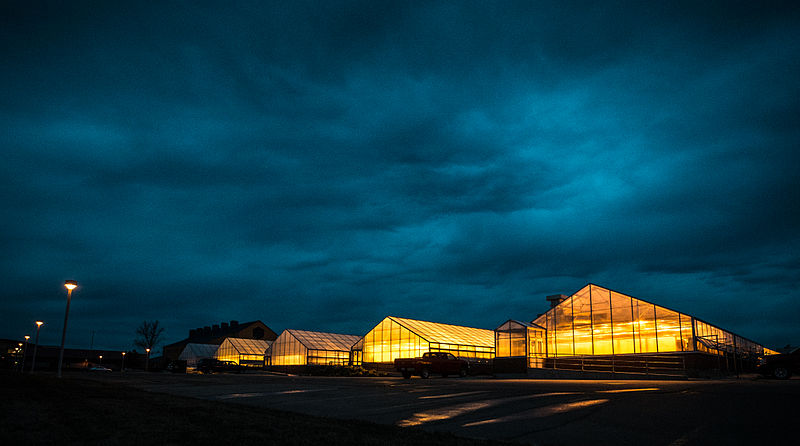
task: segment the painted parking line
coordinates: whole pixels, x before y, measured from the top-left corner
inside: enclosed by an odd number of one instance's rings
[[[463,396],[479,394],[488,393],[488,391],[474,391],[470,392],[465,392],[448,394],[436,395],[422,396],[418,399],[434,399],[449,398],[453,398]]]
[[[449,419],[462,415],[497,406],[511,402],[529,399],[554,396],[573,395],[578,394],[573,392],[556,392],[548,393],[527,395],[504,398],[490,399],[454,405],[418,412],[406,419],[399,421],[395,424],[402,427],[417,426],[431,422]]]
[[[296,389],[273,392],[258,392],[240,393],[224,394],[209,397],[212,399],[220,400],[240,398],[248,398],[268,396],[299,394],[331,390],[335,390],[332,388],[321,388],[317,389]]]
[[[654,391],[658,391],[662,389],[658,388],[634,388],[632,389],[624,389],[604,390],[596,391],[596,393],[623,393],[631,392]]]
[[[590,407],[607,403],[609,399],[596,399],[592,400],[586,400],[568,403],[558,404],[541,407],[522,412],[501,417],[484,420],[463,424],[462,427],[470,427],[488,424],[516,421],[533,418],[541,418],[564,413],[579,409]]]

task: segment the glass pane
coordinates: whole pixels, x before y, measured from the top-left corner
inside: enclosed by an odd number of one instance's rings
[[[608,290],[599,287],[591,286],[592,321],[594,346],[594,354],[599,355],[613,354],[611,319],[610,294]]]
[[[506,357],[510,356],[510,334],[507,332],[496,332],[496,353],[498,357]]]
[[[556,328],[556,350],[558,356],[569,356],[573,355],[573,334],[571,302],[572,301],[568,300],[558,305],[554,310]]]
[[[657,348],[659,352],[666,352],[681,351],[681,340],[679,316],[677,312],[660,307],[655,307],[657,341]]]
[[[525,331],[515,330],[510,333],[510,356],[526,356],[526,335]]]
[[[634,338],[633,319],[631,301],[631,297],[612,291],[611,296],[612,318],[613,324],[614,354],[624,354],[635,353]]]
[[[547,354],[552,357],[556,356],[556,351],[555,347],[556,343],[556,338],[554,310],[547,313],[546,325],[547,347]]]
[[[691,317],[680,313],[681,334],[682,344],[682,351],[689,351],[694,350],[692,340],[692,321]]]
[[[591,303],[589,287],[582,290],[573,297],[572,302],[574,329],[575,355],[590,355],[594,353],[593,346],[592,324]]]
[[[528,367],[541,368],[544,366],[545,350],[545,335],[544,330],[537,328],[527,328],[528,336],[529,345],[528,350]]]
[[[655,320],[655,314],[654,305],[634,299],[633,301],[634,307],[634,315],[636,319],[635,323],[637,335],[636,343],[637,353],[653,353],[657,352],[657,344]]]

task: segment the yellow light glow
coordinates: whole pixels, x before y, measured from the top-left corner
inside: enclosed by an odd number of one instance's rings
[[[542,356],[551,357],[683,352],[696,350],[718,355],[734,352],[752,354],[761,354],[770,350],[753,342],[684,314],[594,285],[588,285],[544,315],[538,317],[534,323],[547,329],[543,341],[547,349]],[[498,353],[513,354],[509,349],[510,334],[504,334],[502,329],[497,330]],[[533,356],[533,349],[529,348],[527,353],[530,360]]]
[[[25,335],[24,337],[26,341],[30,339],[30,336],[29,335]]]
[[[379,324],[364,336],[363,345],[363,362],[392,362],[398,358],[411,358],[418,357],[429,351],[438,351],[449,352],[458,357],[483,358],[494,358],[494,331],[392,317],[387,317]]]
[[[44,322],[42,321],[37,321],[35,322],[38,327],[41,327],[42,324],[43,326]]]

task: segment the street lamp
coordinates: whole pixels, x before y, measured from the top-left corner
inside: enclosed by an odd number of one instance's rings
[[[39,331],[44,322],[42,321],[36,321],[37,328],[36,329],[36,337],[34,350],[32,364],[31,368],[31,372],[32,374],[35,369],[36,356],[38,347]]]
[[[102,355],[99,355],[99,365],[102,365],[102,361],[103,357]]]
[[[149,365],[149,360],[150,348],[147,348],[145,349],[147,354],[146,359],[146,364],[145,371],[148,371]]]
[[[122,356],[122,361],[121,370],[119,371],[124,372],[124,364],[126,352],[121,352]]]
[[[29,334],[24,336],[25,340],[25,344],[23,348],[23,356],[21,365],[20,370],[20,372],[24,372],[24,365],[26,357],[26,353],[28,342],[30,338]]]
[[[61,345],[60,349],[58,366],[57,371],[57,377],[61,379],[62,373],[62,367],[64,348],[65,338],[67,326],[68,317],[69,309],[71,298],[72,291],[77,287],[77,282],[74,280],[66,280],[64,284],[68,291],[68,296],[65,314],[64,326],[63,327]]]

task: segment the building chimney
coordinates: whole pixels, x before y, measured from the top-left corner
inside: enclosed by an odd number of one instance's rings
[[[213,335],[219,333],[220,328],[218,324],[213,324],[211,330],[211,334]]]
[[[191,339],[196,337],[196,331],[194,329],[190,329],[189,331],[188,338],[190,338]]]
[[[212,331],[210,326],[204,326],[203,329],[203,335],[206,336],[210,336]]]
[[[550,302],[551,308],[553,308],[568,298],[568,296],[561,294],[558,294],[554,295],[550,295],[546,297],[546,300]]]
[[[223,331],[227,331],[229,327],[227,322],[221,322],[221,330]]]

